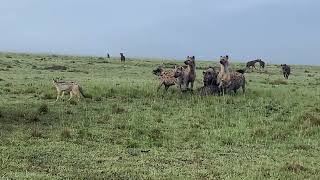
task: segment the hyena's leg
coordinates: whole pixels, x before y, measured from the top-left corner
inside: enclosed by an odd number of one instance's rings
[[[159,91],[159,90],[164,83],[165,82],[161,82],[158,86],[157,91]]]
[[[169,85],[165,85],[165,91],[167,91],[170,86]]]
[[[69,101],[73,98],[73,94],[74,95],[72,91],[70,91],[70,98],[67,100]]]
[[[194,81],[192,81],[191,84],[191,91],[193,91]]]
[[[186,90],[189,90],[189,83],[191,82],[187,81],[186,86]]]
[[[242,87],[243,95],[245,92],[245,84],[243,84]]]

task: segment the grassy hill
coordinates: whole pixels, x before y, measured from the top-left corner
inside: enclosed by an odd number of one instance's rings
[[[247,82],[247,91],[243,95],[240,90],[236,96],[212,96],[202,97],[196,94],[181,94],[176,87],[171,87],[167,94],[162,91],[156,92],[157,79],[150,71],[162,63],[169,68],[174,64],[182,64],[182,62],[130,59],[124,64],[117,58],[80,57],[72,56],[18,54],[0,53],[0,177],[18,179],[63,179],[67,178],[80,179],[243,179],[316,179],[320,177],[320,67],[304,66],[292,66],[292,74],[287,81],[282,77],[279,66],[267,64],[266,70],[245,74]],[[82,99],[79,103],[63,101],[55,102],[56,93],[51,80],[57,77],[77,81],[92,99]],[[217,62],[197,62],[197,75],[196,88],[202,87],[202,70],[209,66],[218,66]],[[244,67],[244,64],[232,64],[234,69]]]

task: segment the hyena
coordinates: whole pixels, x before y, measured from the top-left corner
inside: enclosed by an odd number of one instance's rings
[[[121,62],[125,62],[126,59],[123,53],[120,53],[121,58],[120,56],[120,58]]]
[[[70,101],[75,95],[77,98],[79,102],[81,95],[84,97],[87,97],[84,94],[82,89],[80,85],[75,82],[71,81],[66,81],[53,79],[53,83],[56,88],[57,94],[56,102],[57,101],[58,101],[61,96],[61,98],[63,97],[65,92],[68,93],[70,93],[70,98],[67,100]]]
[[[205,71],[203,71],[203,87],[199,88],[200,95],[219,95],[220,93],[220,89],[217,83],[217,79],[218,73],[214,68],[210,67]]]
[[[283,75],[285,78],[286,79],[288,79],[290,74],[291,74],[291,69],[288,65],[284,64],[281,64]]]
[[[184,60],[185,65],[188,65],[185,67],[180,67],[176,70],[175,75],[176,78],[178,78],[181,91],[186,91],[190,89],[192,92],[194,84],[194,83],[196,76],[196,67],[195,58],[194,56],[190,57],[188,56],[186,60],[185,62]],[[190,83],[190,87],[189,89],[189,85]]]
[[[153,74],[158,76],[160,80],[160,83],[157,89],[158,92],[162,85],[166,86],[165,87],[165,91],[167,91],[169,87],[174,85],[177,84],[177,80],[174,76],[177,68],[176,67],[173,69],[169,70],[165,70],[161,67],[157,67],[157,68],[153,70]]]
[[[243,74],[239,72],[229,72],[229,59],[228,55],[224,56],[221,56],[220,59],[220,64],[221,68],[217,78],[217,83],[218,83],[222,93],[224,94],[233,91],[234,91],[235,94],[239,88],[242,87],[243,93],[245,92],[245,78]]]

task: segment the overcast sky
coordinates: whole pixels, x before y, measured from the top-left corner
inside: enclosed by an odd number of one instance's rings
[[[0,51],[53,53],[87,55],[105,55],[108,51],[111,55],[119,56],[119,51],[130,57],[150,57],[183,59],[188,55],[195,55],[198,59],[209,60],[217,59],[221,55],[229,54],[233,60],[244,61],[257,58],[261,58],[271,63],[308,64],[320,64],[320,0],[1,0],[0,11]]]

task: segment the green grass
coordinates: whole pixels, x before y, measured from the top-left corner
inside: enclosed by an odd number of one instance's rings
[[[151,74],[152,69],[163,63],[156,60],[129,59],[124,65],[116,58],[80,57],[70,56],[17,54],[1,53],[0,58],[0,177],[18,179],[143,179],[296,179],[316,179],[320,177],[320,148],[319,144],[320,132],[320,67],[304,66],[292,66],[293,73],[288,80],[284,80],[277,65],[267,65],[266,72],[256,72],[245,74],[248,88],[244,96],[241,92],[234,96],[214,97],[202,97],[196,94],[181,94],[176,87],[171,87],[168,93],[156,92],[157,78]],[[76,81],[82,85],[86,94],[91,95],[92,99],[82,99],[79,103],[63,101],[55,102],[55,90],[50,79],[58,77]],[[195,87],[201,87],[203,69],[208,66],[217,66],[217,62],[197,62],[197,79]],[[175,64],[182,64],[182,61],[172,62],[167,61],[163,64],[169,67]],[[231,64],[235,68],[242,68],[245,64]]]

